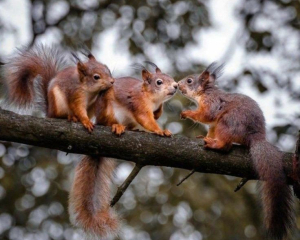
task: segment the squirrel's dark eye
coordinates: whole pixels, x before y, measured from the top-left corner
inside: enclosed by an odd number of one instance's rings
[[[187,83],[189,83],[189,84],[193,82],[193,79],[189,78],[188,80],[187,78]]]
[[[101,77],[97,74],[96,74],[92,77],[96,80],[99,80],[100,78]]]
[[[157,85],[159,85],[163,84],[163,81],[160,79],[159,78],[156,82]]]

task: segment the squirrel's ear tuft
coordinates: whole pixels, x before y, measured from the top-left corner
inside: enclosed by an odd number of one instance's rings
[[[219,78],[223,74],[224,64],[219,64],[216,62],[211,63],[206,69],[205,72],[209,72],[211,79],[212,77],[214,82],[217,78]]]
[[[158,73],[162,73],[162,72],[158,66],[152,62],[150,61],[145,61],[145,63],[150,65],[154,67],[157,74]]]
[[[147,69],[143,69],[142,72],[142,77],[144,81],[145,82],[150,84],[152,75]]]
[[[89,49],[85,44],[80,44],[81,48],[80,52],[85,56],[89,58],[87,59],[94,61],[96,60],[94,56]]]
[[[93,57],[92,53],[90,53],[86,56],[90,59],[89,60],[95,61],[96,60],[94,56]]]
[[[86,50],[85,51],[81,51],[81,53],[87,57],[88,57],[88,59],[92,61],[96,61],[95,57],[94,56],[90,51]]]
[[[74,58],[76,62],[81,62],[80,58],[78,56],[75,52],[71,52],[71,53]]]
[[[138,63],[134,63],[136,64],[131,65],[131,67],[142,72],[142,79],[145,81],[143,82],[149,83],[151,82],[152,74],[148,71],[144,65]]]

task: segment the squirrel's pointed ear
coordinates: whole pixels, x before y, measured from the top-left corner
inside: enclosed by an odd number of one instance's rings
[[[81,82],[83,81],[85,76],[87,76],[87,70],[85,65],[83,64],[85,63],[79,62],[77,64],[77,68],[79,76]]]
[[[156,69],[156,73],[162,74],[161,73],[163,72],[160,70],[161,69],[157,67]]]
[[[199,77],[199,81],[201,82],[202,87],[210,83],[214,83],[215,81],[215,76],[208,71],[204,71]]]
[[[211,76],[210,77],[210,73],[208,71],[204,71],[200,76],[199,79],[206,82],[207,81],[208,82],[209,81]]]
[[[71,53],[77,62],[77,68],[80,80],[81,81],[83,81],[83,79],[87,74],[86,70],[86,66],[84,64],[77,55],[78,54],[76,54],[73,52]]]
[[[144,69],[142,71],[142,77],[144,81],[145,82],[150,84],[152,75],[148,70]]]
[[[79,62],[77,64],[78,73],[79,72],[86,76],[87,75],[86,70],[86,66],[83,64],[85,63]]]
[[[90,53],[86,56],[90,59],[88,60],[95,61],[97,60],[95,58],[94,55],[91,54],[93,53]]]
[[[222,75],[224,66],[224,64],[218,65],[218,63],[216,62],[212,62],[201,75],[202,77],[202,79],[204,79],[206,83],[214,83],[218,77],[219,78]]]

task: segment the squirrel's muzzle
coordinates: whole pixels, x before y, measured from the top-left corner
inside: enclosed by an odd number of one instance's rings
[[[179,90],[180,90],[182,94],[186,94],[187,92],[185,87],[182,83],[181,85],[179,81],[178,87],[179,85]]]
[[[169,92],[168,95],[174,95],[176,93],[178,86],[179,85],[175,82],[173,83],[171,88],[169,88]]]

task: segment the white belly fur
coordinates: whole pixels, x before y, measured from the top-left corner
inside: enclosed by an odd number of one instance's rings
[[[60,89],[58,86],[54,86],[53,91],[54,96],[55,94],[55,104],[57,108],[57,109],[61,110],[57,113],[60,115],[67,115],[69,111],[69,106],[68,108],[67,100],[65,95]]]
[[[144,130],[142,126],[141,126],[135,121],[134,117],[130,111],[128,109],[117,103],[114,103],[112,104],[113,108],[114,116],[118,123],[126,126],[131,124],[136,126],[135,129]]]

